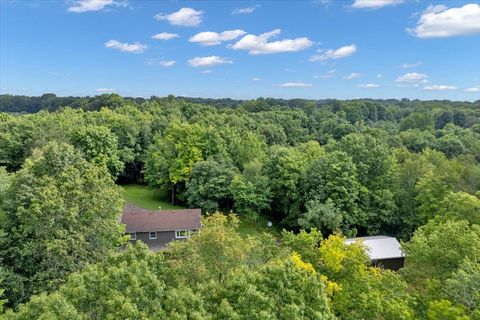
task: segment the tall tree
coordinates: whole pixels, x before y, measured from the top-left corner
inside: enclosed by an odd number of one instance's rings
[[[186,185],[185,196],[188,203],[191,207],[200,207],[206,212],[212,213],[221,210],[225,210],[232,209],[232,194],[230,186],[232,180],[236,172],[236,168],[232,165],[228,163],[223,159],[215,160],[212,156],[204,161],[198,161],[194,166],[190,174]]]
[[[24,300],[33,293],[56,289],[69,273],[80,269],[87,263],[101,260],[110,251],[120,246],[123,241],[123,228],[117,222],[123,203],[120,188],[115,185],[107,170],[88,162],[70,145],[51,142],[43,148],[34,150],[32,156],[27,159],[22,169],[14,175],[5,193],[2,208],[5,214],[3,233],[0,237],[0,263],[24,279]],[[21,301],[8,300],[14,304]]]
[[[368,190],[359,183],[357,169],[350,156],[342,151],[329,152],[329,153],[315,161],[312,165],[306,172],[302,185],[305,201],[315,200],[321,203],[329,203],[340,211],[342,218],[342,229],[345,231],[352,230],[359,226],[366,226],[367,219],[365,214],[360,207],[360,199]]]

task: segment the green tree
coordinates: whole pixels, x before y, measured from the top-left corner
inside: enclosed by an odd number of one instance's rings
[[[405,266],[402,271],[410,285],[417,290],[423,292],[426,290],[434,296],[438,296],[441,288],[446,279],[450,278],[457,270],[466,258],[472,261],[480,261],[480,226],[476,225],[470,225],[466,220],[454,221],[442,221],[434,219],[418,229],[410,241],[401,245],[406,254]]]
[[[272,195],[272,211],[282,219],[284,224],[292,226],[296,225],[298,217],[300,213],[301,194],[299,185],[307,170],[311,167],[312,163],[326,153],[318,143],[312,141],[307,143],[301,144],[295,148],[289,147],[274,146],[271,149],[269,157],[265,164],[265,172],[268,178]]]
[[[230,187],[231,182],[236,172],[236,168],[222,160],[216,160],[212,157],[204,161],[198,161],[194,166],[187,181],[185,194],[188,204],[192,207],[200,207],[206,212],[212,213],[219,210],[231,209],[231,205],[232,193]]]
[[[404,131],[400,133],[400,137],[404,146],[409,150],[413,152],[420,152],[426,149],[434,146],[435,142],[435,136],[428,131],[423,131],[416,129],[412,129],[410,130]]]
[[[438,211],[438,215],[442,217],[453,219],[463,220],[467,220],[471,224],[475,224],[480,225],[480,200],[477,196],[471,195],[465,192],[451,192],[445,196],[440,205]]]
[[[172,258],[170,262],[173,268],[178,269],[180,274],[190,281],[197,282],[208,279],[221,283],[246,261],[247,257],[247,253],[252,247],[253,243],[247,239],[243,239],[237,232],[239,221],[237,217],[233,214],[226,216],[219,213],[215,213],[202,221],[202,230],[189,241],[172,243],[170,246]]]
[[[469,314],[478,313],[480,316],[480,262],[475,262],[467,258],[466,258],[459,267],[445,283],[444,292],[446,296],[456,303],[465,306]]]
[[[411,129],[416,129],[424,131],[425,130],[432,130],[434,127],[434,123],[433,118],[431,113],[425,112],[424,113],[414,112],[400,121],[400,131],[405,131]]]
[[[443,300],[433,301],[429,303],[428,313],[427,314],[428,320],[469,320],[461,306],[454,306],[449,300],[441,299]]]
[[[2,208],[5,214],[4,232],[0,239],[1,264],[11,269],[25,280],[25,298],[34,293],[56,289],[69,273],[80,269],[87,263],[101,260],[110,251],[118,247],[123,241],[123,227],[117,223],[123,204],[120,188],[116,186],[107,171],[86,161],[69,145],[52,142],[41,149],[36,149],[26,161],[22,169],[14,175],[5,193]],[[21,302],[8,297],[11,304]]]
[[[325,229],[330,232],[334,231],[338,231],[341,225],[343,218],[342,214],[339,209],[335,206],[333,202],[330,198],[323,202],[321,200],[314,198],[306,203],[306,213],[302,214],[298,220],[298,225],[302,228],[307,229],[316,228]]]
[[[263,174],[263,166],[257,159],[245,165],[242,174],[235,175],[232,181],[231,186],[232,193],[235,205],[234,204],[236,212],[255,221],[263,210],[269,209],[271,197],[270,184],[267,177]]]
[[[340,212],[343,218],[342,227],[343,230],[348,230],[358,226],[364,226],[366,222],[366,216],[359,206],[360,197],[368,191],[358,182],[358,175],[356,167],[350,156],[343,152],[339,151],[334,151],[327,154],[314,162],[310,169],[306,173],[302,187],[305,193],[305,201],[307,202],[314,199],[322,203],[326,203],[330,199],[330,206],[335,206]]]
[[[360,194],[362,210],[367,214],[368,222],[364,225],[371,234],[377,234],[381,228],[387,225],[392,226],[398,224],[395,213],[397,209],[394,199],[393,187],[397,172],[395,161],[389,149],[383,141],[371,134],[365,133],[354,133],[346,136],[336,143],[332,143],[329,149],[343,151],[351,157],[357,171],[359,183],[369,191],[365,194]]]
[[[103,126],[91,126],[86,126],[72,132],[70,140],[72,144],[83,152],[85,158],[95,164],[98,165],[107,167],[113,176],[117,176],[123,169],[124,164],[120,160],[118,152],[118,148],[117,137],[107,128]]]
[[[150,147],[145,162],[145,178],[151,185],[164,187],[170,185],[172,193],[172,202],[174,202],[175,196],[175,188],[177,184],[185,184],[196,162],[216,155],[225,156],[225,146],[223,141],[216,130],[212,127],[208,127],[204,128],[197,124],[193,124],[174,122],[167,129],[165,134],[156,136],[153,143]]]

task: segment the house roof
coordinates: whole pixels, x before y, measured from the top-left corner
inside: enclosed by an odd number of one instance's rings
[[[162,210],[150,210],[137,207],[131,204],[127,204],[122,212],[121,223],[126,225],[126,232],[139,232],[162,231],[169,231],[187,229],[193,230],[201,228],[201,209]]]
[[[345,240],[345,243],[349,244],[353,243],[357,241],[361,241],[365,245],[367,254],[371,260],[376,260],[389,259],[400,258],[404,257],[404,253],[402,252],[400,243],[397,239],[393,237],[383,236],[370,236],[368,237],[350,238]]]

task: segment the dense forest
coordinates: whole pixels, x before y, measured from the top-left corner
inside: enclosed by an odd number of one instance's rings
[[[378,319],[480,320],[480,102],[385,100],[305,100],[259,99],[247,101],[174,97],[126,98],[113,94],[82,98],[47,95],[36,97],[0,95],[0,310],[0,318],[11,319]],[[202,231],[186,241],[172,243],[166,250],[153,254],[142,244],[119,250],[128,240],[118,220],[123,204],[121,185],[134,182],[166,190],[173,204],[202,208],[204,215]],[[345,245],[344,237],[386,234],[400,238],[406,255],[406,266],[397,272],[372,267],[360,244]],[[243,237],[238,232],[239,219],[257,221],[266,217],[284,230],[279,234]]]

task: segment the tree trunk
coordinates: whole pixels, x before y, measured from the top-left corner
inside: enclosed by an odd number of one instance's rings
[[[171,204],[174,205],[175,193],[175,185],[176,184],[172,183],[171,194]]]

